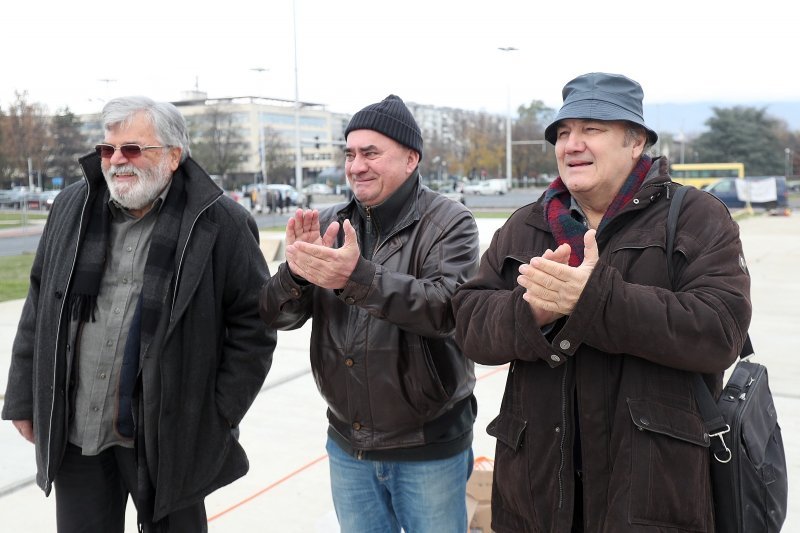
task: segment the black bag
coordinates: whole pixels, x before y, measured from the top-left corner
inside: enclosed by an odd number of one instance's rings
[[[769,387],[766,366],[745,360],[753,355],[752,346],[748,335],[738,362],[716,403],[700,374],[695,374],[693,389],[711,441],[711,476],[716,527],[717,533],[771,533],[780,531],[786,516],[788,493],[788,480],[784,448],[774,403]],[[666,247],[670,280],[673,280],[672,254],[679,210],[682,199],[690,187],[680,187],[674,193],[667,220],[667,238]]]

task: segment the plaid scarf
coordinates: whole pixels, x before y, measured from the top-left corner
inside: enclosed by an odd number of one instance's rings
[[[142,287],[129,330],[121,365],[118,395],[118,416],[116,422],[117,432],[131,439],[134,435],[133,405],[136,381],[140,365],[140,355],[144,353],[152,342],[164,311],[168,310],[168,303],[174,291],[173,278],[175,270],[175,255],[182,215],[185,207],[185,195],[183,174],[180,167],[173,175],[172,183],[153,230],[143,277]]]
[[[145,268],[142,291],[142,317],[141,326],[142,344],[147,345],[152,339],[159,321],[163,305],[172,294],[172,278],[175,270],[174,259],[181,219],[186,203],[183,173],[180,167],[173,175],[171,186],[154,228]],[[95,321],[97,298],[105,266],[111,218],[108,206],[109,193],[104,183],[101,188],[91,193],[88,200],[90,217],[82,230],[82,242],[79,249],[74,280],[70,290],[69,303],[72,319],[82,321]]]
[[[546,219],[558,245],[565,243],[570,244],[571,252],[568,265],[575,267],[582,263],[584,256],[584,244],[583,237],[587,230],[586,224],[572,216],[570,209],[571,203],[571,196],[560,176],[550,184],[545,193],[543,208]],[[640,188],[652,164],[651,157],[643,155],[627,178],[604,214],[597,230],[598,234],[616,214],[628,203],[632,200],[635,194]]]

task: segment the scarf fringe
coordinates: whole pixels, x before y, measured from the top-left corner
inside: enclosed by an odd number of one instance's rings
[[[96,321],[95,314],[97,303],[97,295],[77,294],[73,294],[70,298],[69,306],[71,319],[75,321],[84,322],[90,321],[94,322]]]

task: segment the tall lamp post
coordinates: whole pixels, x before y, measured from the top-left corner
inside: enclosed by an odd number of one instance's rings
[[[294,89],[295,95],[294,100],[294,116],[295,134],[294,138],[295,150],[295,186],[298,191],[302,191],[302,157],[300,143],[299,118],[300,102],[299,103],[298,80],[297,57],[296,9],[294,0],[292,4],[293,12],[293,31],[294,53]]]
[[[264,133],[264,129],[265,125],[263,125],[260,111],[257,111],[258,115],[259,155],[259,159],[262,175],[262,183],[267,184],[268,182],[268,168],[267,157],[266,136]],[[254,67],[249,70],[262,74],[269,71],[269,68],[259,67]]]
[[[788,180],[792,176],[793,172],[792,149],[786,146],[785,151],[785,178]]]
[[[507,82],[507,106],[506,129],[506,175],[507,187],[509,191],[512,189],[512,151],[511,128],[511,115],[510,92],[510,66],[508,67],[509,75],[508,73],[509,78]],[[498,50],[505,52],[511,52],[519,50],[514,47],[498,47]]]

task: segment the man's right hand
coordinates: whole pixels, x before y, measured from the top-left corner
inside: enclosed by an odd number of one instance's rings
[[[517,282],[522,286],[526,288],[526,293],[523,297],[529,304],[537,324],[541,328],[559,319],[565,315],[551,311],[547,311],[535,305],[530,301],[528,296],[532,283],[532,279],[534,272],[530,264],[520,266],[520,275]],[[564,243],[554,250],[547,249],[541,257],[545,259],[567,265],[570,257],[571,249],[568,244]]]
[[[13,420],[12,423],[21,435],[27,440],[32,443],[35,443],[34,439],[33,426],[32,420]]]
[[[294,216],[288,220],[286,229],[285,244],[288,246],[298,241],[314,244],[321,244],[322,238],[320,234],[319,212],[317,210],[305,209],[307,210],[297,209]]]

